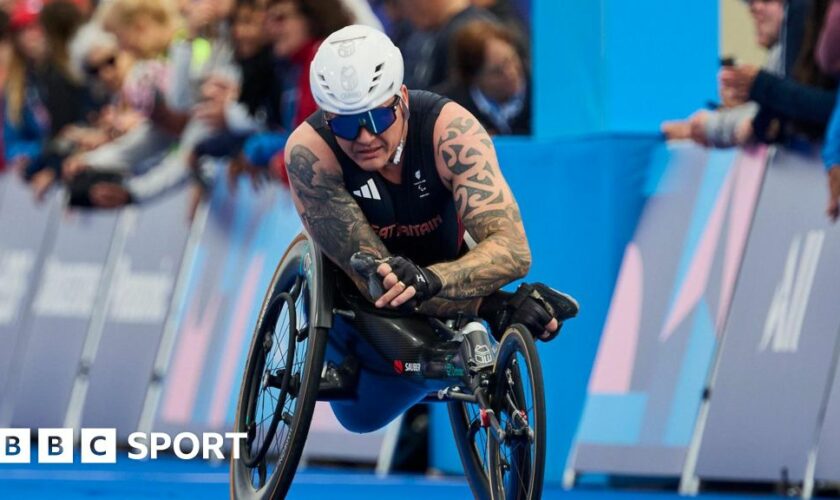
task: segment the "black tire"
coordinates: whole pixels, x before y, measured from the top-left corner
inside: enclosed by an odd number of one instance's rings
[[[541,368],[534,340],[530,332],[523,325],[513,324],[505,333],[499,347],[494,374],[493,394],[491,405],[507,437],[503,444],[493,439],[489,440],[489,479],[492,499],[519,500],[541,499],[544,475],[546,426],[544,390]],[[527,418],[523,419],[516,414],[523,410]]]
[[[237,440],[238,459],[231,459],[231,497],[237,499],[277,499],[285,497],[295,474],[307,436],[316,402],[328,330],[312,327],[310,320],[317,299],[305,277],[304,263],[311,252],[309,242],[303,234],[292,242],[277,268],[262,305],[247,359],[236,412],[235,431],[249,433],[247,441]],[[292,336],[292,321],[296,327]],[[294,349],[292,356],[283,356],[287,354]]]
[[[475,404],[455,401],[448,403],[448,410],[456,445],[466,477],[475,498],[481,500],[490,500],[489,478],[487,472],[489,470],[487,448],[487,440],[491,439],[487,434],[486,430],[480,427],[479,405]]]

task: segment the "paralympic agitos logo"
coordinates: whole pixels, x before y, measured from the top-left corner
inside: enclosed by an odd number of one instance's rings
[[[174,437],[162,432],[135,432],[128,436],[127,459],[134,460],[157,459],[161,452],[172,451],[177,458],[184,460],[194,459],[200,455],[204,460],[214,458],[225,461],[225,450],[230,450],[233,459],[239,459],[239,441],[247,438],[247,433],[204,433],[200,435],[189,432],[178,433]],[[72,428],[43,428],[37,430],[37,463],[73,463],[75,458],[74,452],[78,443],[80,463],[116,463],[118,450],[116,429],[110,428],[80,429],[78,441]],[[33,462],[32,447],[32,430],[24,428],[2,428],[0,432],[0,464],[9,463],[29,463]],[[225,447],[225,440],[229,440],[229,445]]]

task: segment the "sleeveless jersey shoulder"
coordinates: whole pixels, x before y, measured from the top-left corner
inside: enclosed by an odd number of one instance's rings
[[[443,184],[437,171],[435,154],[434,129],[442,108],[451,100],[433,93],[424,91],[409,91],[409,120],[401,166],[401,183],[391,183],[376,172],[364,171],[341,149],[326,122],[324,115],[320,109],[306,120],[330,147],[340,164],[345,187],[357,203],[373,229],[392,253],[410,258],[422,266],[457,258],[463,251],[463,227],[457,213],[451,191]]]

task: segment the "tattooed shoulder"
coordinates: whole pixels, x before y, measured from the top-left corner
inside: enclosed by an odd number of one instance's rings
[[[452,184],[453,194],[461,216],[466,219],[488,213],[500,215],[507,210],[512,198],[500,173],[492,141],[486,131],[477,120],[471,117],[455,116],[445,127],[436,144],[436,153],[452,176]]]

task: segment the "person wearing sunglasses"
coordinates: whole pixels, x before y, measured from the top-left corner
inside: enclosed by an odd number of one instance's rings
[[[371,28],[353,24],[330,35],[318,49],[310,69],[310,86],[319,109],[292,133],[285,148],[285,159],[295,205],[311,238],[377,308],[398,308],[440,317],[477,314],[489,321],[494,334],[500,335],[511,321],[526,323],[536,336],[548,341],[557,334],[561,322],[576,315],[578,307],[574,299],[542,284],[526,285],[528,291],[515,296],[498,290],[503,286],[526,275],[532,259],[516,201],[501,172],[491,138],[472,114],[456,103],[433,93],[407,89],[403,82],[403,56],[386,35]],[[354,273],[350,258],[360,251],[375,258],[383,294],[374,297],[368,290],[368,281]],[[466,245],[466,232],[477,242],[471,249]]]

